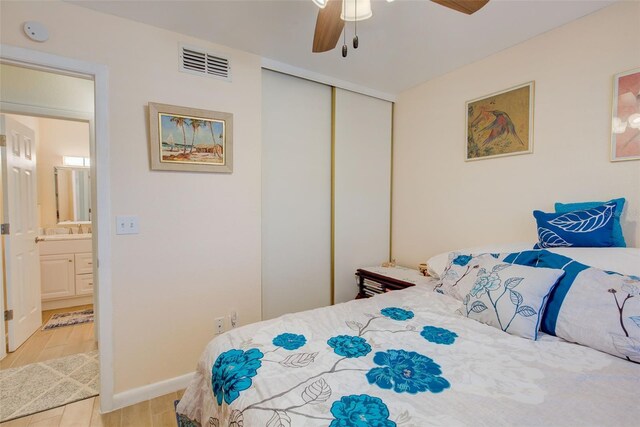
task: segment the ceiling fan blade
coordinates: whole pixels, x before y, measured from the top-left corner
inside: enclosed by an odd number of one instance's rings
[[[342,0],[328,0],[326,6],[318,11],[313,43],[312,53],[331,51],[336,45],[344,27],[344,21],[340,18],[343,2]]]
[[[486,5],[490,0],[431,0],[431,1],[451,9],[470,15],[474,13]]]

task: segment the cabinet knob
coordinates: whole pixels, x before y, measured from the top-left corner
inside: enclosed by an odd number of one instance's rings
[[[71,259],[68,260],[69,264],[70,263],[74,261]]]

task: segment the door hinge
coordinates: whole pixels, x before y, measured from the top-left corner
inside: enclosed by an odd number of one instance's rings
[[[0,147],[2,147],[6,146],[6,136],[2,134],[0,134]]]
[[[2,223],[4,224],[0,224],[0,234],[3,235],[8,235],[10,232],[10,224],[8,223]]]
[[[5,310],[4,313],[4,321],[8,321],[13,320],[14,315],[14,311],[12,310]]]

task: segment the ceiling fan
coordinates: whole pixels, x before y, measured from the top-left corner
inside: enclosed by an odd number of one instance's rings
[[[371,5],[370,1],[360,0],[313,0],[320,8],[318,12],[315,29],[312,52],[316,53],[329,51],[335,48],[344,28],[345,21],[358,21],[371,17]],[[471,15],[487,4],[489,0],[431,0],[431,1],[456,11]],[[357,34],[354,38],[354,49],[358,46]],[[343,57],[346,57],[346,43],[343,47]]]

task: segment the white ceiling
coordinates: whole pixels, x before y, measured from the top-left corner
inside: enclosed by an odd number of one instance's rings
[[[615,0],[492,0],[482,9],[470,17],[426,0],[397,0],[391,3],[380,0],[373,0],[373,18],[358,23],[359,49],[350,48],[348,58],[342,59],[340,52],[341,41],[335,50],[314,55],[311,51],[317,8],[310,0],[271,1],[267,0],[203,1],[116,1],[71,1],[78,5],[257,54],[263,57],[390,94],[396,94],[415,85],[502,50],[612,4]],[[353,24],[348,24],[347,44],[353,36]]]

